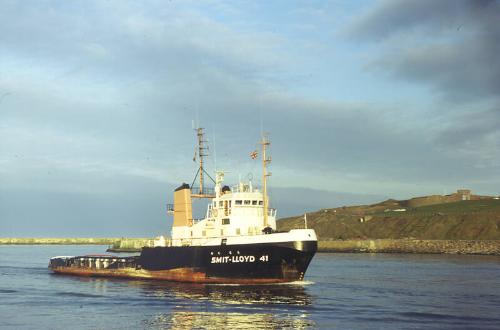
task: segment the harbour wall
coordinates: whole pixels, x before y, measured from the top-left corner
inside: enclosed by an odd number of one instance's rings
[[[111,247],[106,251],[111,252],[136,252],[140,251],[142,247],[154,247],[154,240],[145,238],[125,238],[113,243]]]
[[[318,241],[318,251],[323,252],[384,253],[416,253],[439,254],[466,254],[489,255],[500,255],[500,240],[428,240],[406,239],[384,239],[350,240],[330,240],[326,239]],[[108,251],[115,252],[134,252],[139,251],[144,246],[153,246],[153,239],[123,239],[115,243]]]
[[[467,254],[490,255],[500,255],[500,240],[429,240],[407,239],[382,239],[348,240],[319,239],[318,244],[318,252],[325,252],[381,253],[419,253],[442,254]],[[0,245],[107,245],[111,247],[107,251],[114,252],[137,252],[144,246],[153,246],[153,239],[145,238],[0,238]]]
[[[121,242],[125,238],[0,238],[0,245],[112,245]]]
[[[407,239],[369,239],[365,240],[319,240],[317,249],[321,252],[356,252],[379,253],[416,253],[439,254],[467,254],[490,255],[500,255],[500,240],[429,240]]]

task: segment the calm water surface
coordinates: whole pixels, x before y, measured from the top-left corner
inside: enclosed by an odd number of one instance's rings
[[[149,281],[85,278],[54,275],[46,268],[50,256],[102,253],[106,247],[98,246],[0,246],[0,328],[11,329],[191,329],[257,328],[268,329],[299,328],[350,329],[500,329],[500,257],[472,256],[373,254],[317,254],[306,275],[306,282],[301,284],[245,286],[201,285],[180,284]]]

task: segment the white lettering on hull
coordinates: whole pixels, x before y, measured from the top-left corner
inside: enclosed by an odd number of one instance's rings
[[[269,258],[268,255],[264,255],[257,258],[255,256],[249,255],[240,255],[238,256],[212,256],[211,259],[211,263],[214,264],[240,263],[253,263],[257,260],[261,261],[262,262],[268,262]]]

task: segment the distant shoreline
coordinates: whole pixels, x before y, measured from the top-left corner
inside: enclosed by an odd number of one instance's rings
[[[0,238],[0,245],[110,245],[114,244],[123,240],[123,238]]]
[[[496,255],[500,256],[500,240],[431,240],[409,239],[359,239],[339,240],[327,239],[318,241],[318,252],[347,253],[397,253],[442,254],[490,255]],[[140,252],[142,246],[152,246],[153,240],[148,238],[0,238],[0,245],[110,245],[109,252]]]

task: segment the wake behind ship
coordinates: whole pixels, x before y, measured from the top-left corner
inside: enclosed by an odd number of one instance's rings
[[[139,256],[124,257],[108,255],[66,256],[50,258],[49,266],[55,273],[85,276],[94,276],[151,279],[187,282],[251,284],[288,282],[302,280],[310,262],[317,250],[317,237],[313,229],[296,229],[285,232],[276,232],[276,210],[270,208],[267,193],[267,165],[271,159],[265,155],[270,142],[265,138],[261,140],[263,172],[262,189],[253,188],[252,182],[239,182],[236,186],[230,187],[224,184],[224,172],[216,172],[215,188],[211,190],[204,187],[204,175],[210,177],[203,168],[204,147],[203,128],[198,128],[198,153],[200,161],[200,167],[194,181],[199,177],[199,187],[182,183],[174,192],[174,204],[167,207],[169,214],[173,214],[173,223],[170,242],[161,237],[154,242],[154,247],[143,247]],[[197,220],[193,219],[192,198],[209,198],[205,219]],[[254,151],[252,158],[257,157]]]

